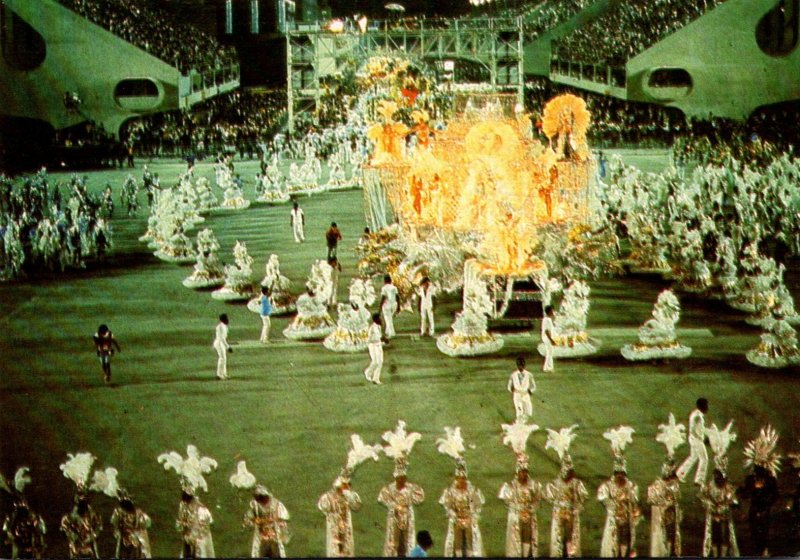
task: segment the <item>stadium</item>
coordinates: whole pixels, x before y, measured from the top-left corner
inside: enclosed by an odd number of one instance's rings
[[[0,515],[4,519],[1,557],[650,556],[794,556],[800,551],[800,356],[795,298],[800,294],[800,0],[412,0],[402,3],[355,0],[0,0],[0,298],[4,311],[0,350]]]

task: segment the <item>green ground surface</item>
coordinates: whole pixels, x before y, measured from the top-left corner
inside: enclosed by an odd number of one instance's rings
[[[227,483],[239,459],[246,459],[250,470],[282,499],[292,515],[290,556],[324,555],[324,520],[315,503],[343,466],[350,432],[374,443],[401,418],[424,435],[411,456],[409,476],[426,490],[427,500],[417,511],[417,527],[430,529],[440,554],[447,521],[437,500],[452,478],[453,462],[435,451],[434,442],[446,426],[462,426],[471,478],[487,497],[481,523],[488,555],[503,555],[506,511],[496,496],[502,482],[513,474],[514,455],[500,443],[500,424],[513,420],[513,407],[505,386],[517,354],[529,355],[532,372],[540,369],[530,336],[510,336],[499,355],[462,361],[441,355],[432,339],[415,338],[418,317],[404,313],[396,323],[402,336],[387,347],[383,387],[366,384],[362,374],[369,356],[334,354],[317,343],[288,343],[281,333],[288,319],[274,318],[270,346],[256,346],[261,320],[243,306],[213,301],[208,293],[185,289],[180,282],[192,269],[160,262],[137,239],[146,227],[146,208],[130,219],[118,208],[113,222],[115,251],[109,262],[75,273],[0,285],[2,309],[0,396],[0,469],[10,475],[19,465],[31,466],[34,482],[28,492],[33,507],[43,513],[49,529],[48,555],[66,556],[66,544],[57,521],[71,506],[72,485],[57,470],[68,452],[87,450],[99,457],[95,467],[115,466],[122,482],[154,520],[151,536],[155,556],[176,556],[181,546],[173,524],[179,497],[178,477],[157,465],[157,454],[193,443],[219,461],[220,469],[208,477],[210,492],[202,498],[214,513],[214,544],[219,556],[246,556],[251,534],[240,527],[247,500]],[[768,422],[782,434],[782,451],[800,451],[800,386],[797,368],[774,372],[750,366],[743,354],[758,342],[759,331],[744,324],[743,316],[720,304],[682,295],[684,340],[695,352],[684,362],[628,364],[619,355],[620,346],[635,339],[635,329],[648,317],[658,292],[669,285],[658,278],[637,276],[594,282],[589,325],[605,337],[599,354],[583,360],[557,362],[554,373],[537,373],[533,420],[543,428],[580,424],[572,452],[578,473],[592,493],[583,518],[584,555],[598,555],[604,514],[594,492],[612,468],[612,454],[601,433],[624,422],[637,430],[628,454],[629,473],[642,493],[659,472],[664,448],[653,440],[658,426],[672,410],[684,423],[698,395],[711,399],[709,421],[723,424],[732,417],[740,439],[732,446],[730,474],[736,484],[742,481],[741,448]],[[344,299],[357,262],[352,249],[365,223],[360,190],[301,198],[307,217],[306,244],[294,244],[289,224],[289,206],[254,206],[245,211],[214,212],[200,227],[211,226],[221,241],[221,259],[230,262],[234,241],[246,240],[259,279],[269,253],[276,252],[295,292],[301,291],[312,260],[325,256],[324,231],[334,219],[342,228],[340,300]],[[358,555],[381,554],[386,512],[375,500],[380,487],[391,479],[392,464],[386,459],[362,466],[353,482],[365,505],[354,517]],[[90,336],[101,321],[109,324],[123,347],[113,362],[113,384],[104,386]],[[231,317],[230,340],[243,343],[229,359],[229,382],[214,380],[216,356],[210,345],[220,312]],[[684,553],[699,555],[703,520],[693,487],[685,486]],[[545,434],[539,431],[529,441],[533,476],[544,482],[558,474],[557,456],[544,450]],[[787,554],[800,549],[780,513],[772,553]],[[108,179],[118,194],[127,169],[89,173],[90,188],[99,191]],[[461,303],[451,295],[436,310],[437,331],[445,333]],[[625,158],[651,171],[664,167],[664,155],[638,152]],[[180,162],[151,163],[167,185],[185,168]],[[548,551],[550,513],[546,506],[540,512],[540,552]],[[649,510],[639,528],[638,553],[649,551]],[[96,495],[93,504],[107,521],[114,502]],[[101,553],[111,555],[113,538],[108,527],[101,536]],[[258,165],[246,161],[236,167],[250,183]],[[213,180],[211,164],[199,164],[199,172]],[[737,523],[747,553],[746,521]],[[797,275],[789,275],[789,285],[798,298]]]

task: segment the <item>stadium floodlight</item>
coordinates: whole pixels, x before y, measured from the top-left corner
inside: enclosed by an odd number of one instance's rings
[[[328,25],[328,30],[334,33],[343,33],[345,26],[344,22],[340,19],[333,19]]]

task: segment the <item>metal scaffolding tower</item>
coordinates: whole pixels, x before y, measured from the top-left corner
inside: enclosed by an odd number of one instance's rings
[[[487,69],[492,90],[515,90],[520,104],[524,101],[523,35],[521,18],[485,18],[480,19],[424,20],[420,21],[372,22],[366,32],[350,31],[334,33],[317,25],[300,25],[287,33],[287,77],[288,123],[290,131],[294,130],[295,120],[299,114],[310,114],[316,123],[316,113],[322,94],[322,83],[325,77],[339,73],[348,62],[365,60],[374,54],[395,51],[425,62],[434,63],[446,60],[467,61],[479,65]]]

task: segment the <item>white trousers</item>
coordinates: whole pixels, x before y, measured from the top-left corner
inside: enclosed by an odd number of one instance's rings
[[[381,309],[384,326],[384,330],[386,338],[393,338],[396,334],[393,323],[393,318],[396,306],[392,307],[387,304],[384,304]]]
[[[364,372],[366,378],[371,381],[380,381],[381,372],[382,368],[384,355],[382,345],[378,343],[376,344],[369,344],[368,349],[371,360],[370,363]]]
[[[707,450],[703,440],[690,436],[688,440],[690,448],[690,454],[677,470],[677,475],[682,483],[696,462],[698,464],[693,482],[701,484],[705,483],[708,460]]]
[[[542,371],[547,372],[553,371],[554,366],[553,357],[552,345],[545,341],[545,353],[544,362],[543,366]]]
[[[421,325],[420,334],[425,336],[426,332],[426,327],[427,325],[428,334],[433,337],[434,333],[434,323],[433,308],[422,307],[420,311],[421,317]]]
[[[217,369],[217,377],[221,379],[227,379],[227,350],[221,342],[215,341],[213,346],[216,351],[218,356]]]
[[[298,221],[293,224],[293,230],[295,242],[299,243],[304,241],[304,228],[302,222]]]
[[[529,393],[513,392],[513,401],[517,419],[522,419],[529,418],[532,414],[532,403]]]
[[[269,334],[271,323],[270,316],[262,316],[262,329],[260,337],[260,342],[264,343],[269,341]]]

